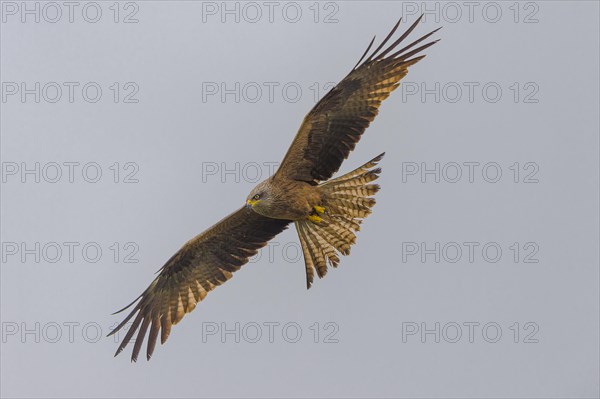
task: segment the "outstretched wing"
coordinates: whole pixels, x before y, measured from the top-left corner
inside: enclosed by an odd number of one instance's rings
[[[160,331],[162,344],[167,340],[172,326],[180,321],[184,316],[195,308],[197,303],[204,299],[208,292],[225,282],[261,248],[271,239],[286,228],[290,221],[273,219],[262,216],[251,210],[244,207],[225,218],[207,230],[186,243],[176,254],[172,256],[160,270],[159,274],[146,290],[131,304],[118,312],[128,308],[139,300],[131,312],[109,335],[115,334],[131,319],[135,317],[124,338],[117,350],[115,356],[123,350],[137,331],[137,335],[132,354],[132,361],[136,361],[145,336],[149,328],[146,359],[150,360]]]
[[[360,139],[363,133],[377,114],[381,102],[388,97],[408,71],[408,67],[421,60],[426,55],[414,56],[434,44],[437,40],[412,49],[417,45],[435,33],[439,28],[398,50],[393,52],[415,28],[422,18],[422,15],[408,30],[384,50],[380,51],[394,34],[400,24],[400,20],[380,45],[370,55],[365,61],[361,63],[374,43],[374,38],[357,64],[349,74],[320,100],[305,118],[276,175],[283,175],[289,178],[311,182],[327,180],[336,172]]]

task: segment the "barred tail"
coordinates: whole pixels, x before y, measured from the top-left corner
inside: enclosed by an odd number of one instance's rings
[[[379,177],[382,168],[374,168],[383,157],[384,152],[362,166],[344,175],[321,184],[325,213],[320,216],[322,220],[317,223],[308,220],[296,221],[295,223],[304,255],[307,281],[307,289],[312,285],[315,269],[320,279],[327,273],[327,263],[334,267],[338,266],[340,259],[338,254],[349,255],[351,246],[356,242],[355,232],[359,231],[362,220],[370,214],[376,201],[373,197],[380,189],[379,185],[370,183]]]

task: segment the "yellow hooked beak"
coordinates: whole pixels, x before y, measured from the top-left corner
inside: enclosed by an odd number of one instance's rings
[[[256,200],[250,199],[246,201],[246,208],[252,208],[256,203],[260,201],[261,200]]]

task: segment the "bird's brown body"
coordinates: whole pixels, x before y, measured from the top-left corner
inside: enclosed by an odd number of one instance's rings
[[[322,206],[323,199],[324,195],[323,191],[319,186],[310,184],[304,181],[299,181],[279,176],[274,175],[257,185],[252,191],[247,200],[247,202],[254,211],[262,215],[270,218],[294,221],[307,219],[314,211],[314,207]],[[260,199],[253,204],[252,198],[259,193],[264,193],[269,199]]]
[[[408,72],[408,68],[426,56],[417,54],[434,44],[435,41],[413,48],[436,31],[423,36],[400,49],[396,49],[420,22],[420,18],[384,50],[384,47],[399,26],[400,20],[379,46],[365,59],[371,48],[373,40],[359,61],[346,77],[325,95],[306,116],[279,168],[275,174],[255,187],[247,198],[245,206],[234,212],[188,242],[166,262],[153,282],[135,301],[121,311],[135,305],[129,314],[109,335],[116,333],[132,318],[132,323],[116,352],[120,353],[136,334],[136,339],[131,360],[136,361],[145,337],[148,332],[147,359],[151,357],[160,333],[161,344],[166,341],[173,326],[196,307],[212,289],[224,283],[262,247],[291,223],[295,225],[304,255],[307,287],[311,286],[315,272],[320,278],[326,274],[328,265],[335,267],[340,263],[339,255],[349,255],[361,223],[371,212],[379,186],[371,183],[377,179],[381,169],[375,167],[382,158],[382,154],[358,168],[337,178],[332,178],[376,116],[380,105],[398,86],[400,81]]]

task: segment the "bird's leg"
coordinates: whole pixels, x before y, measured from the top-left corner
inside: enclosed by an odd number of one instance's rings
[[[308,220],[309,220],[314,223],[318,223],[322,222],[322,218],[317,215],[313,214],[312,214],[308,216]]]
[[[320,223],[324,220],[320,217],[325,213],[325,207],[324,207],[317,205],[313,205],[313,211],[308,216],[308,220],[309,220],[314,223]]]
[[[323,206],[314,205],[313,208],[313,212],[308,216],[308,220],[312,221],[314,223],[319,223],[323,220],[320,216],[324,214],[326,210]]]

